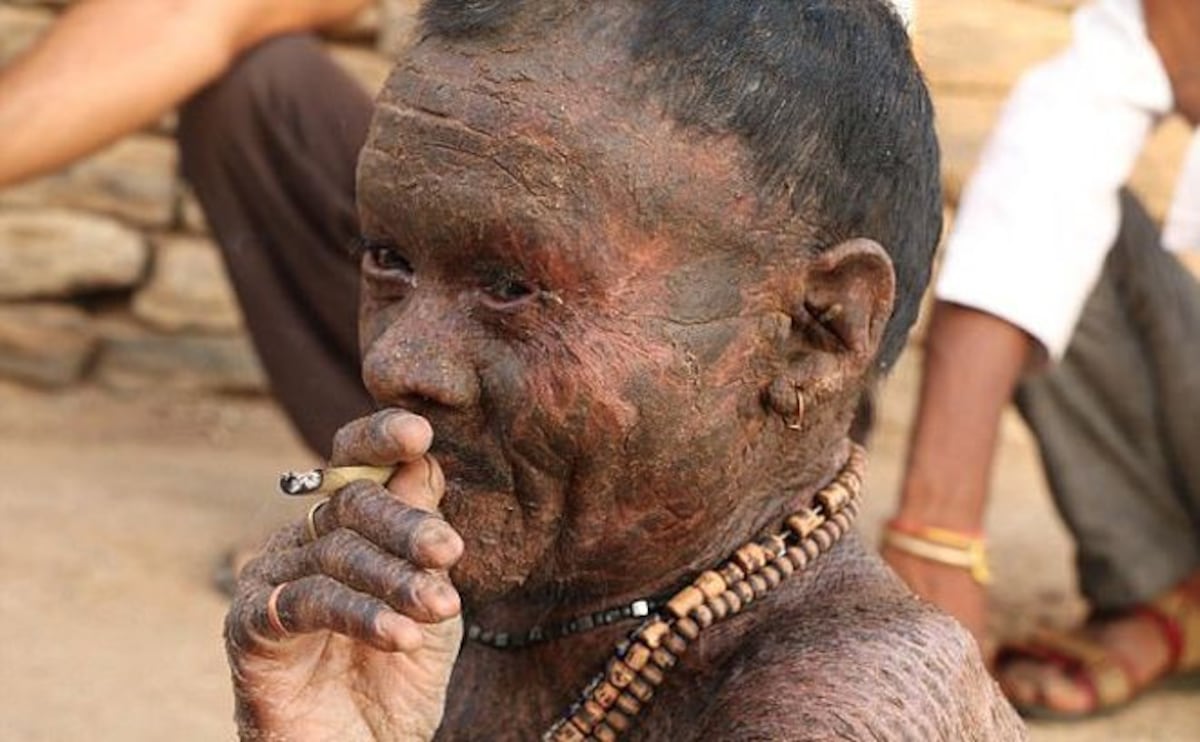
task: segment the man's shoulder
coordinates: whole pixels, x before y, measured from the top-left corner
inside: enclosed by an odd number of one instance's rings
[[[1025,728],[987,673],[971,636],[953,619],[908,595],[894,595],[868,602],[850,599],[826,605],[806,615],[804,621],[771,627],[736,656],[717,692],[705,735],[711,738],[750,740],[941,740],[997,742],[1026,739]]]

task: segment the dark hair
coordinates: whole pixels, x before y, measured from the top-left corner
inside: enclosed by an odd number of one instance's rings
[[[897,301],[880,349],[878,366],[886,370],[900,353],[927,285],[942,222],[938,149],[929,94],[912,56],[909,38],[893,8],[884,0],[627,0],[635,13],[629,52],[646,74],[638,76],[678,123],[717,135],[736,133],[752,154],[758,185],[765,198],[789,198],[793,210],[814,228],[817,249],[859,236],[875,239],[889,251],[897,275]],[[503,33],[530,9],[541,22],[582,9],[593,3],[557,0],[428,0],[422,14],[426,34],[454,38]]]

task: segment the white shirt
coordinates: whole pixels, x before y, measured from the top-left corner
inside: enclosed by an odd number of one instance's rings
[[[1106,254],[1117,236],[1120,219],[1118,194],[1153,128],[1174,107],[1171,86],[1159,57],[1146,33],[1140,0],[1097,0],[1075,12],[1073,41],[1064,53],[1028,72],[1013,91],[982,154],[978,168],[964,190],[935,290],[937,298],[984,311],[1014,324],[1040,341],[1054,358],[1063,354],[1089,293],[1100,274]],[[1164,243],[1174,249],[1200,247],[1200,136],[1193,136],[1164,232]]]

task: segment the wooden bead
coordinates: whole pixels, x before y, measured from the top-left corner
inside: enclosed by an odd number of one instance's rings
[[[660,618],[655,618],[640,629],[637,637],[648,646],[654,648],[660,645],[663,638],[670,633],[670,627],[665,621]]]
[[[866,449],[857,444],[851,445],[851,451],[845,469],[849,471],[853,471],[861,477],[865,471],[866,467]]]
[[[676,656],[683,654],[687,649],[689,641],[687,638],[677,633],[671,633],[663,642],[663,647]]]
[[[814,498],[815,502],[821,506],[826,516],[830,517],[835,513],[839,512],[850,499],[850,491],[843,485],[836,481],[817,493]]]
[[[642,705],[640,701],[629,693],[623,693],[617,698],[616,705],[617,709],[630,716],[635,716],[640,712]]]
[[[748,574],[752,574],[765,565],[768,559],[768,555],[762,547],[755,543],[751,542],[743,545],[737,549],[734,555],[734,560],[742,570]]]
[[[720,574],[725,580],[727,585],[740,581],[745,578],[746,574],[736,563],[728,562],[720,569]]]
[[[773,589],[777,587],[782,582],[782,576],[774,562],[765,567],[760,573],[761,577],[766,581],[768,588]]]
[[[750,575],[747,581],[753,591],[754,597],[759,598],[763,597],[768,591],[768,585],[765,579],[760,574]]]
[[[727,587],[725,579],[715,571],[709,570],[703,572],[697,577],[693,583],[703,594],[706,599],[714,597],[721,594]]]
[[[637,671],[630,667],[623,661],[617,658],[609,659],[607,670],[607,678],[610,683],[618,688],[624,688],[632,683],[637,676]]]
[[[829,549],[832,545],[833,539],[829,532],[824,528],[820,528],[813,533],[811,537],[812,541],[815,541],[820,551],[823,552]]]
[[[566,720],[559,722],[552,728],[547,736],[552,742],[584,742],[586,736],[584,732],[577,728],[574,724]]]
[[[823,522],[823,518],[810,508],[804,508],[786,519],[785,524],[798,540],[804,540]]]
[[[691,612],[690,617],[698,624],[701,629],[707,628],[715,622],[715,616],[709,607],[702,605],[697,607]]]
[[[736,614],[740,612],[743,606],[742,602],[738,595],[732,591],[727,591],[723,594],[722,599],[729,609],[729,614]]]
[[[591,699],[585,699],[581,705],[579,713],[583,714],[583,716],[593,728],[602,721],[605,715],[605,709]]]
[[[835,543],[843,534],[842,530],[835,521],[831,520],[825,523],[822,528],[831,538]]]
[[[609,682],[605,681],[599,684],[590,696],[601,706],[607,710],[612,708],[621,692],[616,686]]]
[[[754,590],[746,580],[735,584],[730,588],[741,600],[743,608],[754,600]]]
[[[609,711],[606,717],[606,723],[619,733],[627,731],[631,725],[631,720],[628,715],[619,710],[614,708]]]
[[[704,604],[712,612],[715,621],[722,621],[729,613],[729,608],[724,598],[724,593],[721,595],[709,600]]]
[[[619,736],[617,732],[604,722],[600,722],[592,731],[592,736],[599,742],[616,742]]]
[[[804,570],[809,562],[809,558],[804,549],[799,546],[793,546],[788,549],[787,557],[788,561],[792,564],[795,570]]]
[[[630,647],[623,657],[626,664],[632,669],[640,672],[646,665],[652,654],[652,650],[640,642],[635,642]]]
[[[647,702],[653,697],[654,691],[653,686],[640,676],[630,683],[627,690],[635,698],[643,704]]]
[[[783,579],[790,577],[794,573],[795,567],[792,563],[791,559],[785,556],[774,561],[771,566],[778,570]]]
[[[843,533],[849,532],[851,525],[851,520],[845,509],[834,516],[833,522],[836,523]]]
[[[759,543],[767,553],[770,560],[778,557],[784,553],[786,549],[786,542],[781,536],[773,534],[764,537],[758,541]]]
[[[639,677],[652,687],[660,686],[664,678],[662,671],[655,665],[649,663],[639,671]]]
[[[862,489],[862,480],[859,474],[853,471],[845,470],[837,477],[836,481],[843,485],[853,495],[859,493]]]
[[[570,717],[570,723],[586,735],[590,735],[593,725],[589,723],[584,711],[579,710]]]
[[[816,542],[811,538],[803,542],[801,546],[808,557],[810,562],[815,559],[822,553]]]
[[[695,640],[700,634],[701,628],[695,620],[690,617],[685,617],[677,620],[674,624],[674,630],[689,640]]]
[[[702,604],[705,598],[704,594],[696,586],[688,586],[671,598],[667,604],[667,610],[677,618],[681,618],[688,615],[694,608]]]
[[[652,659],[655,665],[665,670],[673,667],[677,663],[677,658],[673,653],[662,647],[652,651]]]

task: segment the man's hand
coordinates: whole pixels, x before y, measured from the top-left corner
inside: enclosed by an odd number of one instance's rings
[[[400,465],[385,488],[362,480],[346,486],[319,508],[312,519],[318,538],[312,541],[306,522],[277,533],[261,556],[246,567],[226,622],[227,651],[232,669],[240,735],[243,739],[330,740],[430,740],[441,722],[447,686],[461,641],[460,599],[446,573],[462,556],[463,540],[436,512],[446,484],[438,463],[427,453],[433,434],[425,419],[403,411],[388,410],[354,422],[339,431],[334,442],[333,465]]]

